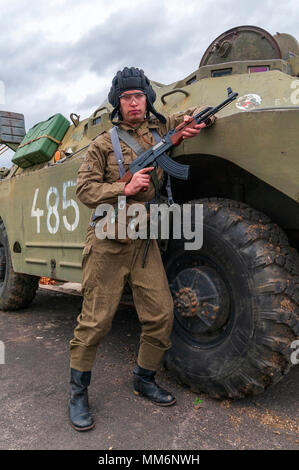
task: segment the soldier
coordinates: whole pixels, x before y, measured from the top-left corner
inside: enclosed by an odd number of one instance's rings
[[[134,302],[142,328],[137,364],[133,372],[134,393],[148,398],[158,406],[171,406],[177,401],[173,395],[159,386],[155,381],[155,374],[166,350],[171,347],[170,336],[173,324],[173,302],[158,245],[155,239],[150,240],[147,256],[146,267],[142,267],[144,248],[147,241],[142,239],[130,240],[127,244],[108,238],[103,240],[96,237],[94,223],[88,227],[82,263],[83,276],[82,281],[83,305],[70,347],[71,386],[70,390],[69,411],[72,426],[79,431],[89,430],[95,426],[89,407],[87,388],[90,383],[92,367],[99,342],[109,331],[126,282],[128,281],[132,289]],[[81,202],[91,209],[95,209],[100,203],[109,203],[116,206],[120,194],[135,202],[143,203],[153,200],[156,188],[161,186],[163,172],[161,168],[145,168],[134,174],[129,183],[117,182],[120,177],[118,164],[109,132],[102,132],[90,145],[84,161],[79,169],[76,193]],[[111,115],[111,121],[117,116],[118,120],[114,124],[135,138],[144,151],[155,144],[154,136],[155,130],[161,136],[183,121],[192,121],[191,114],[198,112],[197,108],[190,109],[185,114],[179,113],[166,118],[157,112],[153,106],[156,95],[148,79],[140,68],[125,68],[114,77],[108,98],[114,109]],[[127,143],[119,141],[125,170],[137,155]],[[199,134],[205,124],[199,124],[194,129],[188,128],[184,131],[184,138],[189,138]],[[155,118],[150,117],[150,113],[154,114]]]

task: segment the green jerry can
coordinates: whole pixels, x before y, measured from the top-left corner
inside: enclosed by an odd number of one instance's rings
[[[53,156],[61,140],[64,136],[70,125],[69,121],[62,115],[58,113],[47,120],[37,124],[28,131],[16,152],[12,162],[20,167],[24,168],[50,160]]]

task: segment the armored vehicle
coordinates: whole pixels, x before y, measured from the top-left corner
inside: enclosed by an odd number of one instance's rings
[[[278,382],[298,360],[299,300],[299,48],[295,38],[287,34],[272,35],[260,28],[252,26],[240,26],[227,31],[214,40],[205,52],[197,69],[185,78],[169,85],[151,82],[157,94],[156,109],[163,114],[171,114],[198,105],[215,105],[224,100],[228,86],[240,94],[236,101],[219,112],[216,124],[176,147],[171,155],[176,161],[191,165],[191,176],[187,182],[172,179],[175,203],[203,203],[203,246],[197,250],[184,250],[185,239],[171,239],[162,255],[174,299],[175,315],[171,350],[166,354],[165,365],[184,383],[190,385],[193,390],[205,392],[216,398],[239,398],[262,392],[269,386]],[[16,151],[15,164],[9,169],[1,169],[0,196],[0,309],[7,311],[27,307],[35,296],[40,276],[80,283],[82,250],[91,212],[77,200],[75,193],[76,176],[91,140],[101,132],[110,128],[110,105],[105,101],[90,117],[82,120],[75,114],[70,114],[71,123],[63,136],[51,135],[47,122],[25,137],[23,116],[5,111],[0,114],[1,143]],[[48,138],[49,149],[44,153],[22,151]]]

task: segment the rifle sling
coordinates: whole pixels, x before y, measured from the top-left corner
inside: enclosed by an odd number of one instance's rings
[[[120,176],[122,177],[125,171],[123,164],[124,161],[120,146],[119,141],[117,137],[129,146],[137,156],[141,155],[145,150],[137,141],[134,137],[133,137],[126,131],[116,126],[114,126],[110,131],[111,138],[117,162],[118,163]],[[159,184],[155,168],[151,173],[151,178],[155,188],[156,196],[159,192]],[[152,133],[157,144],[157,134],[161,141],[161,139],[158,133],[152,130]],[[118,144],[114,144],[117,138]]]

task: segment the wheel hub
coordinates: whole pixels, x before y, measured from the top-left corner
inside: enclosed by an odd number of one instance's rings
[[[193,333],[197,333],[202,334],[206,333],[210,334],[214,333],[225,325],[229,316],[229,294],[225,284],[218,272],[214,268],[206,266],[199,266],[201,267],[188,268],[181,271],[176,277],[173,284],[174,303],[175,311],[183,325]]]

